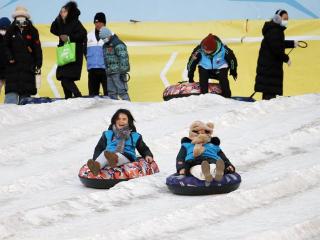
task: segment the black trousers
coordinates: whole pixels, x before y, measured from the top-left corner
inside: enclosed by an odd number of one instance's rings
[[[106,74],[105,69],[96,68],[94,69],[90,69],[88,72],[88,83],[89,95],[91,96],[95,96],[99,95],[100,91],[100,84],[102,85],[103,93],[104,97],[108,95],[107,88],[107,78]]]
[[[208,92],[208,87],[209,79],[214,79],[218,80],[222,91],[221,95],[224,97],[229,98],[231,97],[231,92],[229,84],[228,75],[228,68],[216,69],[210,70],[204,69],[200,65],[198,69],[199,73],[200,88],[201,94],[209,93]]]
[[[82,95],[77,86],[74,79],[61,79],[61,84],[65,95],[65,99],[72,98],[73,96],[76,97],[81,97]]]
[[[210,163],[208,164],[216,163],[217,160],[211,158],[207,158],[199,157],[194,160],[190,161],[185,161],[185,169],[186,175],[190,175],[190,170],[193,166],[200,165],[203,161],[207,161]]]

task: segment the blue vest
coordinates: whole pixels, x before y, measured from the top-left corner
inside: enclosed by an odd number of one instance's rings
[[[100,39],[98,42],[95,35],[95,31],[93,30],[92,32],[88,33],[87,38],[88,38],[87,47],[87,69],[89,70],[93,68],[105,69],[105,65],[104,61],[103,52],[102,45],[103,47],[103,41]]]
[[[136,132],[132,132],[130,135],[130,137],[125,141],[124,152],[129,155],[130,155],[132,159],[136,160],[137,158],[135,150],[136,148],[137,142],[139,138],[141,135],[140,134]],[[118,142],[119,144],[120,139],[116,138],[112,130],[108,130],[104,132],[104,134],[107,140],[106,151],[113,152],[115,152]]]
[[[226,60],[225,59],[225,49],[223,45],[221,45],[220,51],[216,53],[212,56],[205,54],[202,50],[200,51],[201,55],[201,59],[198,65],[204,68],[205,69],[209,70],[213,69],[217,69],[221,68],[222,65],[227,64]]]
[[[220,147],[211,143],[207,143],[203,145],[205,149],[204,153],[201,156],[205,158],[209,158],[218,160],[221,159],[218,155],[218,152],[221,151]],[[195,159],[193,155],[193,151],[195,146],[195,144],[189,143],[184,143],[181,145],[185,147],[187,152],[186,156],[185,161],[191,161]]]

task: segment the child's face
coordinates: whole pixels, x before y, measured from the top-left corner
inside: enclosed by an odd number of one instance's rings
[[[124,127],[128,125],[128,118],[126,114],[120,113],[116,121],[116,126],[118,129],[122,129]]]

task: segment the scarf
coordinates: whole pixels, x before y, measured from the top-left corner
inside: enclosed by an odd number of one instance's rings
[[[112,129],[116,139],[119,139],[119,141],[116,147],[116,151],[115,152],[123,153],[124,148],[125,144],[125,141],[130,137],[131,131],[131,130],[128,125],[120,129],[119,129],[114,125],[113,124]]]

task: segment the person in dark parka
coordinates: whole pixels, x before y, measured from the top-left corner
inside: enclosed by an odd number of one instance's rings
[[[262,33],[264,37],[262,41],[257,64],[255,84],[254,90],[257,92],[262,92],[262,99],[267,100],[274,98],[278,95],[283,95],[283,63],[287,63],[289,67],[291,64],[291,62],[288,55],[285,52],[285,48],[293,48],[297,46],[297,42],[292,40],[285,40],[284,30],[286,29],[288,20],[288,14],[285,10],[277,10],[272,20],[265,23],[262,30]]]
[[[17,101],[13,102],[9,99],[11,94],[17,95],[18,98],[28,97],[37,94],[35,79],[36,72],[40,71],[42,64],[42,50],[38,30],[35,28],[30,20],[30,16],[27,9],[18,5],[12,15],[14,20],[7,30],[5,37],[5,54],[7,58],[5,92],[6,94],[5,103],[18,103]]]
[[[5,46],[4,37],[6,33],[8,27],[10,26],[11,22],[7,17],[4,17],[0,18],[0,52],[3,53],[5,52]],[[6,78],[5,73],[6,66],[8,61],[6,55],[4,54],[0,54],[0,94]]]
[[[71,1],[64,5],[61,9],[60,13],[51,25],[50,32],[55,35],[59,37],[59,47],[64,45],[67,41],[75,42],[76,46],[76,61],[62,66],[58,66],[56,73],[56,78],[60,81],[64,91],[65,98],[77,97],[81,97],[82,95],[74,81],[80,80],[83,61],[83,55],[86,54],[87,32],[79,20],[80,11],[77,6],[77,2]]]

